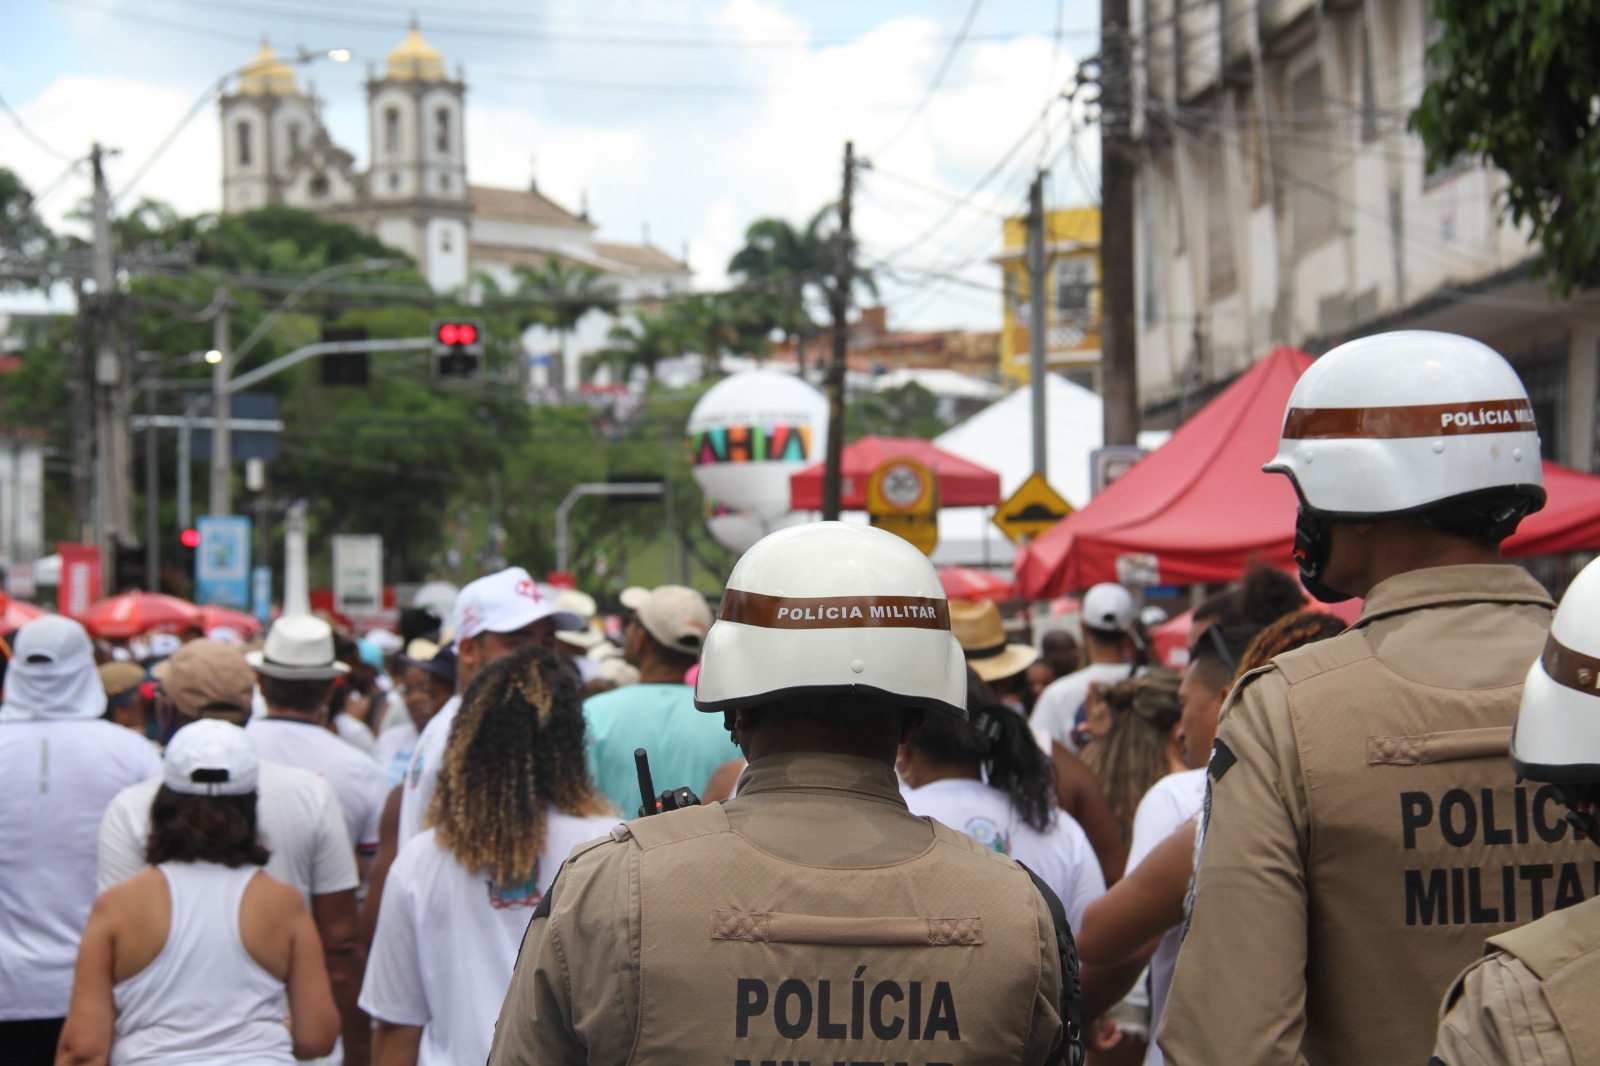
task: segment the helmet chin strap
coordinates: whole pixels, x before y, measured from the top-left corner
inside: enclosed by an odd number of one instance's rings
[[[1303,507],[1297,513],[1293,555],[1303,584],[1317,599],[1325,603],[1342,602],[1351,598],[1349,594],[1342,593],[1329,587],[1321,581],[1331,546],[1327,521]]]

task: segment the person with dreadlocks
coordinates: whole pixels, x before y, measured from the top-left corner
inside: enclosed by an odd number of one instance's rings
[[[606,834],[617,820],[585,769],[583,702],[576,675],[557,653],[530,645],[486,667],[466,691],[449,736],[422,832],[404,844],[388,874],[360,1003],[376,1022],[374,1061],[379,1066],[425,1066],[486,1061],[498,1012],[530,917],[551,884],[563,858],[578,844]]]
[[[905,803],[913,814],[931,817],[1020,862],[1039,875],[1061,899],[1073,930],[1081,928],[1084,909],[1106,891],[1103,873],[1083,829],[1069,814],[1057,808],[1051,764],[1035,741],[1025,718],[995,698],[990,687],[968,666],[968,719],[927,715],[900,749],[896,768],[904,784]]]
[[[1149,788],[1168,773],[1185,769],[1179,748],[1178,731],[1182,707],[1178,694],[1180,676],[1168,669],[1154,669],[1141,676],[1097,689],[1094,695],[1106,703],[1112,723],[1108,732],[1085,749],[1083,759],[1104,789],[1114,817],[1126,840],[1131,839],[1134,816],[1139,803]]]

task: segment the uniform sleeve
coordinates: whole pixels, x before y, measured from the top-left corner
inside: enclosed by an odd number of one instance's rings
[[[138,787],[134,786],[116,795],[103,813],[97,844],[97,891],[101,891],[132,876],[145,866],[145,844],[143,828],[148,824],[148,817],[140,817],[137,800]]]
[[[1302,1052],[1306,988],[1307,896],[1303,854],[1307,823],[1296,748],[1287,706],[1287,685],[1275,671],[1261,675],[1237,692],[1223,719],[1211,764],[1204,845],[1198,860],[1193,913],[1182,944],[1160,1032],[1160,1046],[1170,1066],[1206,1066],[1213,1063],[1246,1062],[1259,1066],[1298,1066],[1306,1061]]]
[[[403,853],[396,861],[385,882],[378,921],[368,959],[358,1004],[360,1008],[375,1019],[398,1025],[425,1026],[431,1017],[422,980],[423,966],[418,947],[417,918],[411,893],[412,865]]]
[[[345,819],[330,785],[321,776],[314,776],[317,797],[312,812],[312,832],[315,842],[312,858],[310,889],[312,895],[322,895],[356,888],[360,881]]]
[[[1573,1066],[1575,1059],[1535,975],[1520,960],[1498,952],[1468,967],[1446,998],[1439,1025],[1433,1061],[1448,1066]]]
[[[638,1021],[639,908],[629,885],[635,858],[627,846],[607,841],[570,858],[550,891],[550,914],[530,922],[496,1026],[488,1066],[562,1066],[590,1062],[625,1062],[630,1058]]]

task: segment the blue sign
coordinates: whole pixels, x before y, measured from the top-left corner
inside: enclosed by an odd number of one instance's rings
[[[197,520],[196,528],[201,538],[195,559],[196,602],[244,610],[250,609],[251,601],[250,546],[251,520],[244,516],[202,516]]]
[[[267,566],[256,566],[252,572],[252,598],[251,613],[264,624],[270,621],[272,594],[272,569]]]

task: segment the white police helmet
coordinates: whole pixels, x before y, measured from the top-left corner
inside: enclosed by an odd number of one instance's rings
[[[1511,743],[1511,760],[1518,776],[1546,783],[1600,783],[1600,559],[1586,566],[1571,583],[1558,608],[1542,655],[1529,670]]]
[[[867,526],[827,522],[787,528],[764,537],[744,554],[729,577],[718,617],[705,639],[694,703],[701,711],[720,712],[771,702],[801,702],[812,697],[847,696],[938,711],[966,719],[966,669],[962,649],[952,635],[947,600],[934,568],[920,551],[893,533]]]
[[[1327,557],[1326,520],[1363,521],[1414,514],[1447,533],[1497,542],[1513,533],[1521,519],[1545,502],[1538,433],[1527,391],[1513,368],[1495,350],[1470,338],[1439,332],[1405,331],[1381,334],[1340,345],[1317,360],[1298,380],[1289,398],[1278,454],[1262,469],[1290,477],[1301,500],[1301,520],[1297,528],[1296,559],[1308,588],[1329,602],[1348,598],[1317,583]]]

